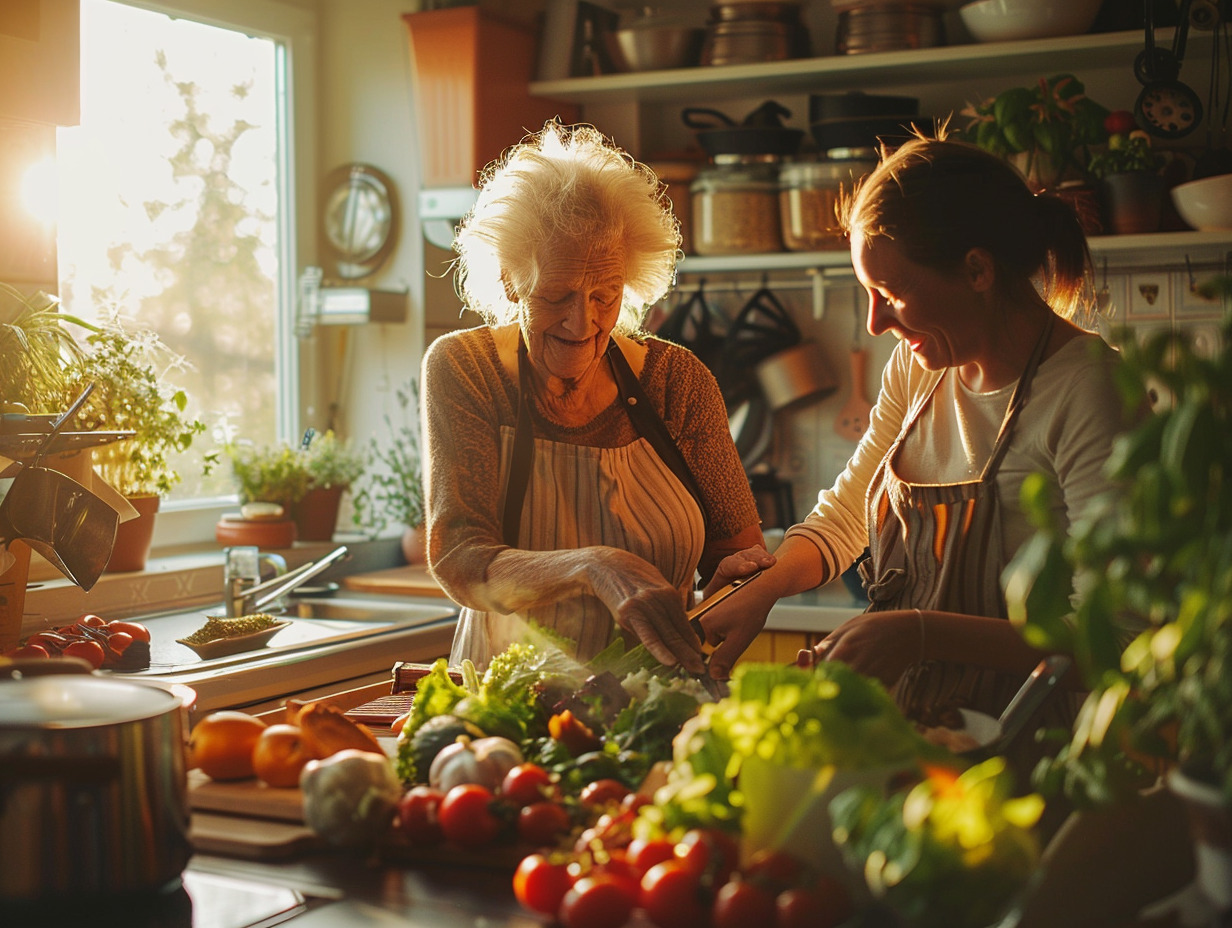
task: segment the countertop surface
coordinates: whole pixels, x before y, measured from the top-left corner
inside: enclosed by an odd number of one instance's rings
[[[864,611],[868,604],[856,598],[839,579],[822,587],[780,600],[768,615],[766,627],[770,631],[825,632],[832,630],[848,619]],[[346,589],[358,592],[426,597],[445,597],[445,593],[432,577],[425,564],[415,564],[347,576],[341,581]]]

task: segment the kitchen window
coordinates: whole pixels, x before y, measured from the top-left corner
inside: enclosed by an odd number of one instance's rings
[[[58,130],[58,288],[67,312],[93,319],[112,311],[155,331],[185,366],[168,370],[167,380],[189,393],[191,410],[208,428],[174,464],[183,481],[162,504],[155,545],[207,540],[222,508],[234,506],[234,492],[226,459],[207,477],[203,457],[237,436],[262,444],[293,438],[298,426],[298,369],[293,331],[297,250],[296,177],[312,177],[308,128],[293,117],[311,101],[309,59],[314,21],[311,13],[264,0],[178,0],[162,3],[81,0],[81,125]]]

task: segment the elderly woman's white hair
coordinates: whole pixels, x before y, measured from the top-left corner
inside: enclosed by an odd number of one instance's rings
[[[627,332],[638,331],[647,309],[665,295],[674,283],[681,242],[679,228],[663,186],[650,168],[639,163],[591,125],[564,126],[553,119],[484,170],[476,203],[460,224],[454,240],[456,289],[464,304],[493,325],[519,321],[519,298],[534,292],[543,265],[563,242],[582,241],[597,247],[612,245],[623,250],[625,258],[625,286],[618,328]]]

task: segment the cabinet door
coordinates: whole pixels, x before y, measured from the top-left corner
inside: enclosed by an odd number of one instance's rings
[[[80,23],[79,0],[5,0],[0,5],[0,117],[59,125],[77,125],[80,121]]]

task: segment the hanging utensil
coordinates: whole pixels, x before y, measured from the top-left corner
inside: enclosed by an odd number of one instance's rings
[[[855,313],[856,323],[850,357],[850,364],[852,379],[852,392],[836,417],[835,430],[838,435],[850,441],[859,441],[867,429],[872,406],[866,395],[867,353],[860,345],[859,337],[861,316],[858,308]]]
[[[712,373],[717,375],[720,367],[725,337],[713,327],[717,315],[707,302],[704,291],[705,278],[699,281],[693,294],[677,305],[657,330],[656,334],[665,339],[680,345],[692,351]]]
[[[1181,0],[1178,24],[1170,51],[1154,44],[1153,0],[1144,0],[1145,50],[1135,58],[1134,72],[1143,88],[1133,108],[1136,120],[1151,136],[1167,139],[1179,139],[1193,132],[1202,121],[1203,110],[1201,100],[1193,90],[1179,80],[1188,32],[1192,0]]]

